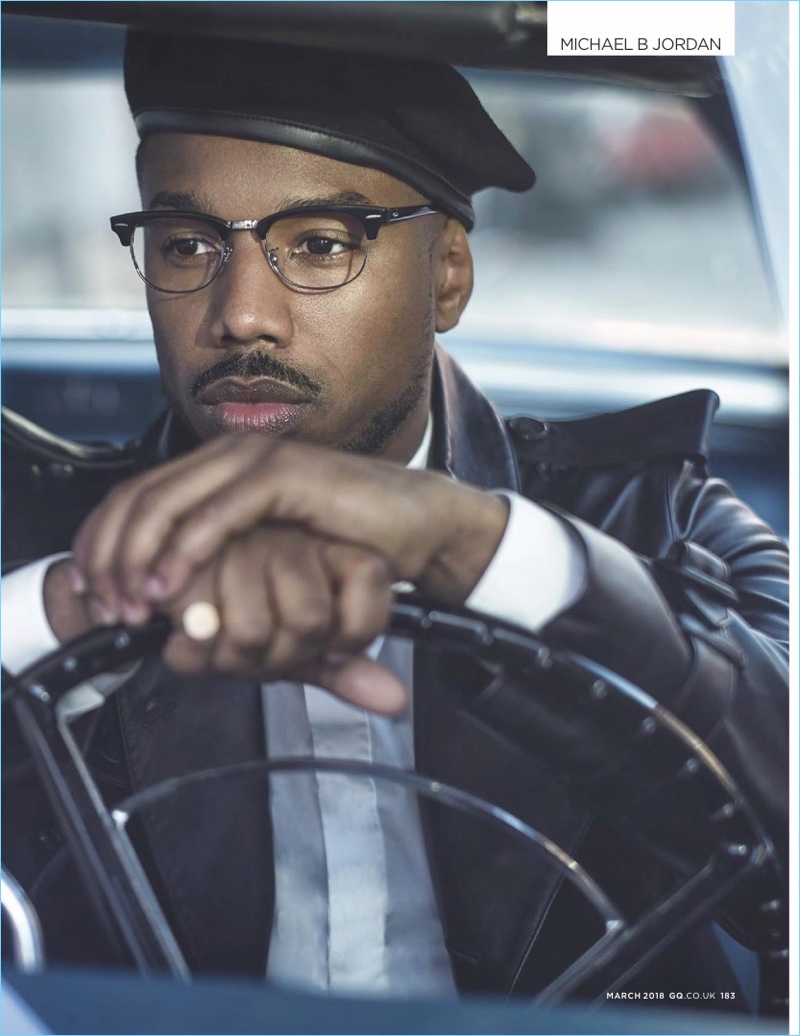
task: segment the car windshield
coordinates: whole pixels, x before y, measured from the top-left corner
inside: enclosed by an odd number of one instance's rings
[[[787,527],[788,340],[773,286],[784,279],[785,188],[768,161],[764,182],[772,204],[763,230],[777,274],[768,268],[739,153],[720,141],[735,136],[725,97],[692,98],[654,90],[539,73],[464,69],[491,114],[538,173],[535,189],[519,195],[489,190],[475,196],[477,223],[470,236],[477,273],[474,293],[459,325],[445,336],[442,344],[506,417],[524,413],[556,419],[621,408],[698,388],[713,388],[721,400],[712,453],[712,472],[727,478],[784,534]],[[134,165],[137,140],[122,89],[123,28],[3,15],[3,134],[2,248],[4,403],[40,425],[75,440],[124,442],[138,436],[164,407],[143,284],[109,226],[110,215],[140,208]],[[734,60],[756,115],[758,155],[775,142],[778,162],[786,146],[783,115],[775,100],[788,59],[780,4],[742,4],[736,10],[756,66],[743,53]],[[770,15],[766,29],[745,19],[748,14]],[[761,72],[769,72],[766,97],[756,89]]]
[[[537,171],[536,189],[518,197],[488,190],[477,197],[477,224],[472,236],[478,274],[474,297],[460,328],[449,337],[450,344],[488,338],[517,348],[547,347],[664,353],[781,365],[786,362],[786,343],[770,288],[743,179],[688,99],[651,92],[519,73],[479,72],[470,75],[486,106]],[[86,70],[23,67],[11,60],[3,73],[2,119],[7,146],[3,151],[3,294],[5,310],[90,310],[105,327],[112,312],[128,314],[126,326],[146,328],[143,287],[108,226],[108,215],[138,207],[133,164],[136,140],[123,96],[119,66],[111,60]]]

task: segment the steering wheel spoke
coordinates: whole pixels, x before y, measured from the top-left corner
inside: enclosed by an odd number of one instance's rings
[[[529,751],[540,754],[583,805],[621,828],[675,870],[676,885],[639,917],[626,920],[594,878],[550,839],[510,813],[465,792],[417,774],[346,760],[303,758],[262,760],[199,772],[163,781],[128,798],[108,813],[59,707],[70,690],[98,673],[116,669],[159,650],[171,631],[165,618],[138,630],[120,626],[94,630],[35,663],[15,678],[4,672],[3,701],[13,705],[29,750],[81,874],[105,926],[141,971],[165,970],[184,980],[189,970],[125,830],[131,816],[192,785],[293,772],[332,772],[387,781],[503,828],[541,855],[581,892],[601,918],[603,935],[539,995],[541,1002],[556,1002],[570,996],[598,998],[623,984],[690,926],[710,918],[755,875],[764,915],[771,975],[768,995],[777,1004],[785,995],[782,976],[789,977],[785,949],[785,902],[770,840],[731,776],[703,742],[641,689],[577,653],[554,650],[533,634],[480,615],[431,608],[414,598],[403,596],[394,604],[389,632],[475,659],[496,672],[530,683],[536,721],[521,725],[517,737]]]

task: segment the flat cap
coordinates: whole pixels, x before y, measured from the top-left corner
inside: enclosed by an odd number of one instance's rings
[[[264,42],[204,38],[133,31],[128,34],[125,58],[125,89],[140,138],[164,130],[236,137],[274,143],[320,154],[343,162],[376,168],[412,185],[428,200],[471,227],[475,219],[470,197],[477,191],[492,186],[520,192],[533,186],[533,171],[491,119],[464,78],[445,63],[358,54]]]

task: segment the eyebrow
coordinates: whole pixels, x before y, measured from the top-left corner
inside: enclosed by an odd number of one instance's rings
[[[158,208],[163,208],[190,211],[199,213],[208,212],[209,208],[208,204],[204,204],[205,199],[199,197],[191,192],[181,191],[159,191],[150,200],[149,206],[151,209]]]
[[[281,202],[275,211],[279,212],[297,208],[332,205],[364,205],[371,206],[375,204],[371,199],[356,191],[345,190],[324,195],[288,198]],[[213,206],[206,200],[189,191],[167,191],[157,192],[150,200],[150,209],[160,208],[173,209],[213,215]]]
[[[330,194],[313,197],[298,197],[287,199],[280,205],[278,211],[282,211],[295,208],[330,205],[361,205],[374,206],[375,202],[359,192],[344,190]]]

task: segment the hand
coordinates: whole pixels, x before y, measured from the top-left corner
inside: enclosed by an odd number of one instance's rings
[[[233,538],[267,523],[289,524],[312,534],[377,553],[385,559],[393,580],[413,581],[421,591],[452,605],[463,603],[496,551],[506,525],[507,504],[499,498],[431,472],[408,471],[399,465],[292,442],[258,437],[220,437],[187,455],[117,487],[84,523],[74,542],[77,588],[90,593],[95,611],[107,620],[141,621],[154,602],[171,599],[185,590],[193,576]]]
[[[82,594],[75,592],[74,569],[73,562],[65,558],[54,563],[48,568],[43,585],[43,603],[48,624],[59,642],[63,644],[87,632],[96,624],[95,618],[90,612],[87,598]]]
[[[165,646],[164,659],[171,668],[184,673],[219,672],[262,682],[283,678],[321,685],[350,703],[384,713],[398,712],[405,703],[405,688],[394,673],[361,654],[388,624],[392,595],[388,565],[377,555],[349,545],[337,544],[290,528],[257,529],[230,540],[214,559],[194,574],[187,589],[161,606],[172,618],[176,629]],[[198,600],[215,605],[222,621],[219,633],[210,640],[193,640],[181,630],[181,618],[187,607]]]

